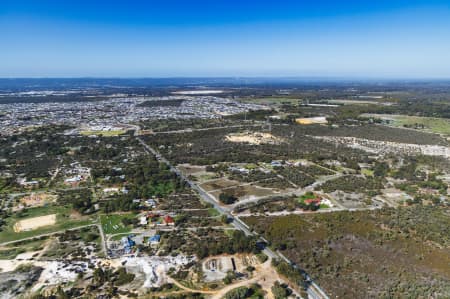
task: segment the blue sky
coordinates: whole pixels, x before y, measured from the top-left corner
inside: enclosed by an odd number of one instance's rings
[[[450,1],[395,1],[350,1],[249,1],[221,0],[199,1],[149,0],[145,1],[47,0],[0,0],[0,77],[78,77],[83,76],[116,77],[230,76],[300,76],[374,78],[450,78]]]

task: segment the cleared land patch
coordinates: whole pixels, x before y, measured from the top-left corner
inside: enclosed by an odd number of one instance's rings
[[[280,192],[269,188],[265,188],[253,185],[247,185],[243,186],[237,186],[225,189],[226,190],[219,190],[209,193],[218,199],[221,193],[225,192],[234,196],[238,198],[238,200],[246,200],[255,199],[259,197],[267,196],[276,195],[280,194]]]
[[[279,144],[283,142],[283,139],[275,136],[269,133],[253,132],[244,132],[242,133],[234,133],[226,135],[225,138],[227,141],[239,143],[247,143],[252,145],[269,144]]]
[[[28,207],[35,207],[42,206],[48,203],[53,202],[56,200],[56,196],[46,193],[32,193],[32,194],[25,196],[20,199],[20,202],[23,206]]]
[[[219,179],[211,180],[200,185],[205,191],[211,191],[219,189],[227,188],[235,186],[240,184],[240,182],[232,180],[230,180],[226,178],[221,178]]]
[[[44,226],[54,225],[56,222],[56,214],[53,214],[49,215],[31,218],[18,221],[14,226],[14,231],[17,232],[33,230]]]

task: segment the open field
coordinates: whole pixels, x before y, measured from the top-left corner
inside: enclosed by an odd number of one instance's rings
[[[219,176],[215,173],[206,171],[206,167],[204,166],[185,164],[181,164],[176,167],[183,173],[188,176],[189,176],[195,180],[199,184],[203,183],[201,182],[211,181],[218,178]]]
[[[219,179],[211,180],[204,183],[200,185],[205,191],[211,191],[219,189],[227,188],[235,186],[240,184],[240,182],[233,180],[232,180],[225,178],[221,178]]]
[[[374,171],[370,169],[361,169],[361,174],[365,175],[366,176],[373,177],[374,173]]]
[[[36,229],[41,227],[53,225],[56,223],[56,214],[50,214],[52,215],[41,216],[27,219],[18,221],[14,226],[14,231],[17,232],[27,231]]]
[[[450,119],[439,118],[429,117],[424,117],[401,115],[375,114],[364,114],[361,116],[368,117],[373,117],[391,121],[393,126],[400,127],[407,127],[421,129],[423,125],[423,130],[439,134],[450,135]]]
[[[187,175],[194,175],[200,173],[204,173],[206,172],[205,168],[207,167],[203,166],[186,164],[179,164],[181,165],[177,165],[177,168]]]
[[[130,231],[130,227],[126,226],[122,223],[122,219],[129,218],[127,219],[133,218],[133,214],[126,214],[118,215],[120,214],[117,214],[113,215],[102,215],[100,216],[100,220],[103,230],[105,234],[111,234],[126,233]]]
[[[217,190],[209,193],[218,199],[220,194],[224,192],[232,194],[238,198],[238,200],[243,200],[254,199],[258,197],[274,195],[280,194],[280,192],[276,190],[269,188],[265,188],[253,184],[249,185],[232,187],[222,190]]]
[[[36,236],[73,228],[76,227],[91,224],[94,220],[88,217],[74,217],[71,213],[71,209],[63,206],[46,206],[44,207],[30,208],[20,212],[15,213],[14,216],[8,218],[5,225],[0,233],[0,242],[7,242]],[[31,230],[15,230],[15,224],[19,222],[19,221],[29,227],[35,227]],[[43,225],[45,222],[45,226],[40,225],[36,226],[36,217]],[[54,216],[54,221],[52,225],[49,220],[53,220]],[[40,219],[44,220],[46,221],[41,221]],[[52,219],[50,219],[49,214]]]

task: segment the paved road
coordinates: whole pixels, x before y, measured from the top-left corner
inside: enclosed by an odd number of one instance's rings
[[[136,136],[137,139],[149,153],[153,154],[160,162],[164,163],[175,173],[193,189],[198,192],[198,193],[203,200],[213,205],[214,208],[222,214],[226,215],[230,219],[233,226],[242,231],[248,236],[258,236],[252,232],[248,226],[237,217],[232,215],[228,209],[222,206],[209,194],[192,181],[187,178],[183,173],[176,168],[158,152],[147,144],[138,136]],[[304,271],[302,271],[303,275],[309,282],[309,287],[307,288],[307,292],[311,299],[330,299],[321,288],[316,284],[312,280]],[[298,267],[285,257],[280,256],[279,253],[275,252],[267,247],[262,252],[271,258],[276,259],[284,258],[290,264],[296,267]],[[262,237],[261,241],[266,241]]]

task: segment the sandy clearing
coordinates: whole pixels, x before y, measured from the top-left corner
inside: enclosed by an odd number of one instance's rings
[[[276,281],[283,281],[275,270],[271,265],[271,259],[262,264],[252,264],[255,268],[255,275],[249,279],[237,282],[229,285],[217,291],[211,298],[216,299],[224,298],[225,294],[233,289],[244,286],[249,286],[254,283],[259,284],[263,290],[267,292],[266,297],[267,298],[273,299],[274,297],[271,291],[271,287],[273,286]]]
[[[26,261],[22,260],[23,261],[15,260],[0,260],[0,272],[6,272],[15,271],[13,270],[17,268],[16,267],[22,264],[28,264],[29,262],[30,261]]]
[[[221,178],[215,179],[208,180],[208,181],[201,184],[200,185],[201,188],[208,192],[219,190],[226,188],[235,187],[240,186],[241,182],[235,180],[231,180],[225,177]]]
[[[16,232],[27,231],[35,229],[41,227],[55,224],[56,222],[56,214],[53,214],[49,215],[31,218],[18,221],[14,226],[14,231]]]
[[[283,140],[283,139],[275,136],[269,133],[255,132],[246,132],[242,133],[238,133],[226,135],[225,138],[228,141],[238,143],[248,143],[253,145],[268,144],[278,144],[284,141]]]

